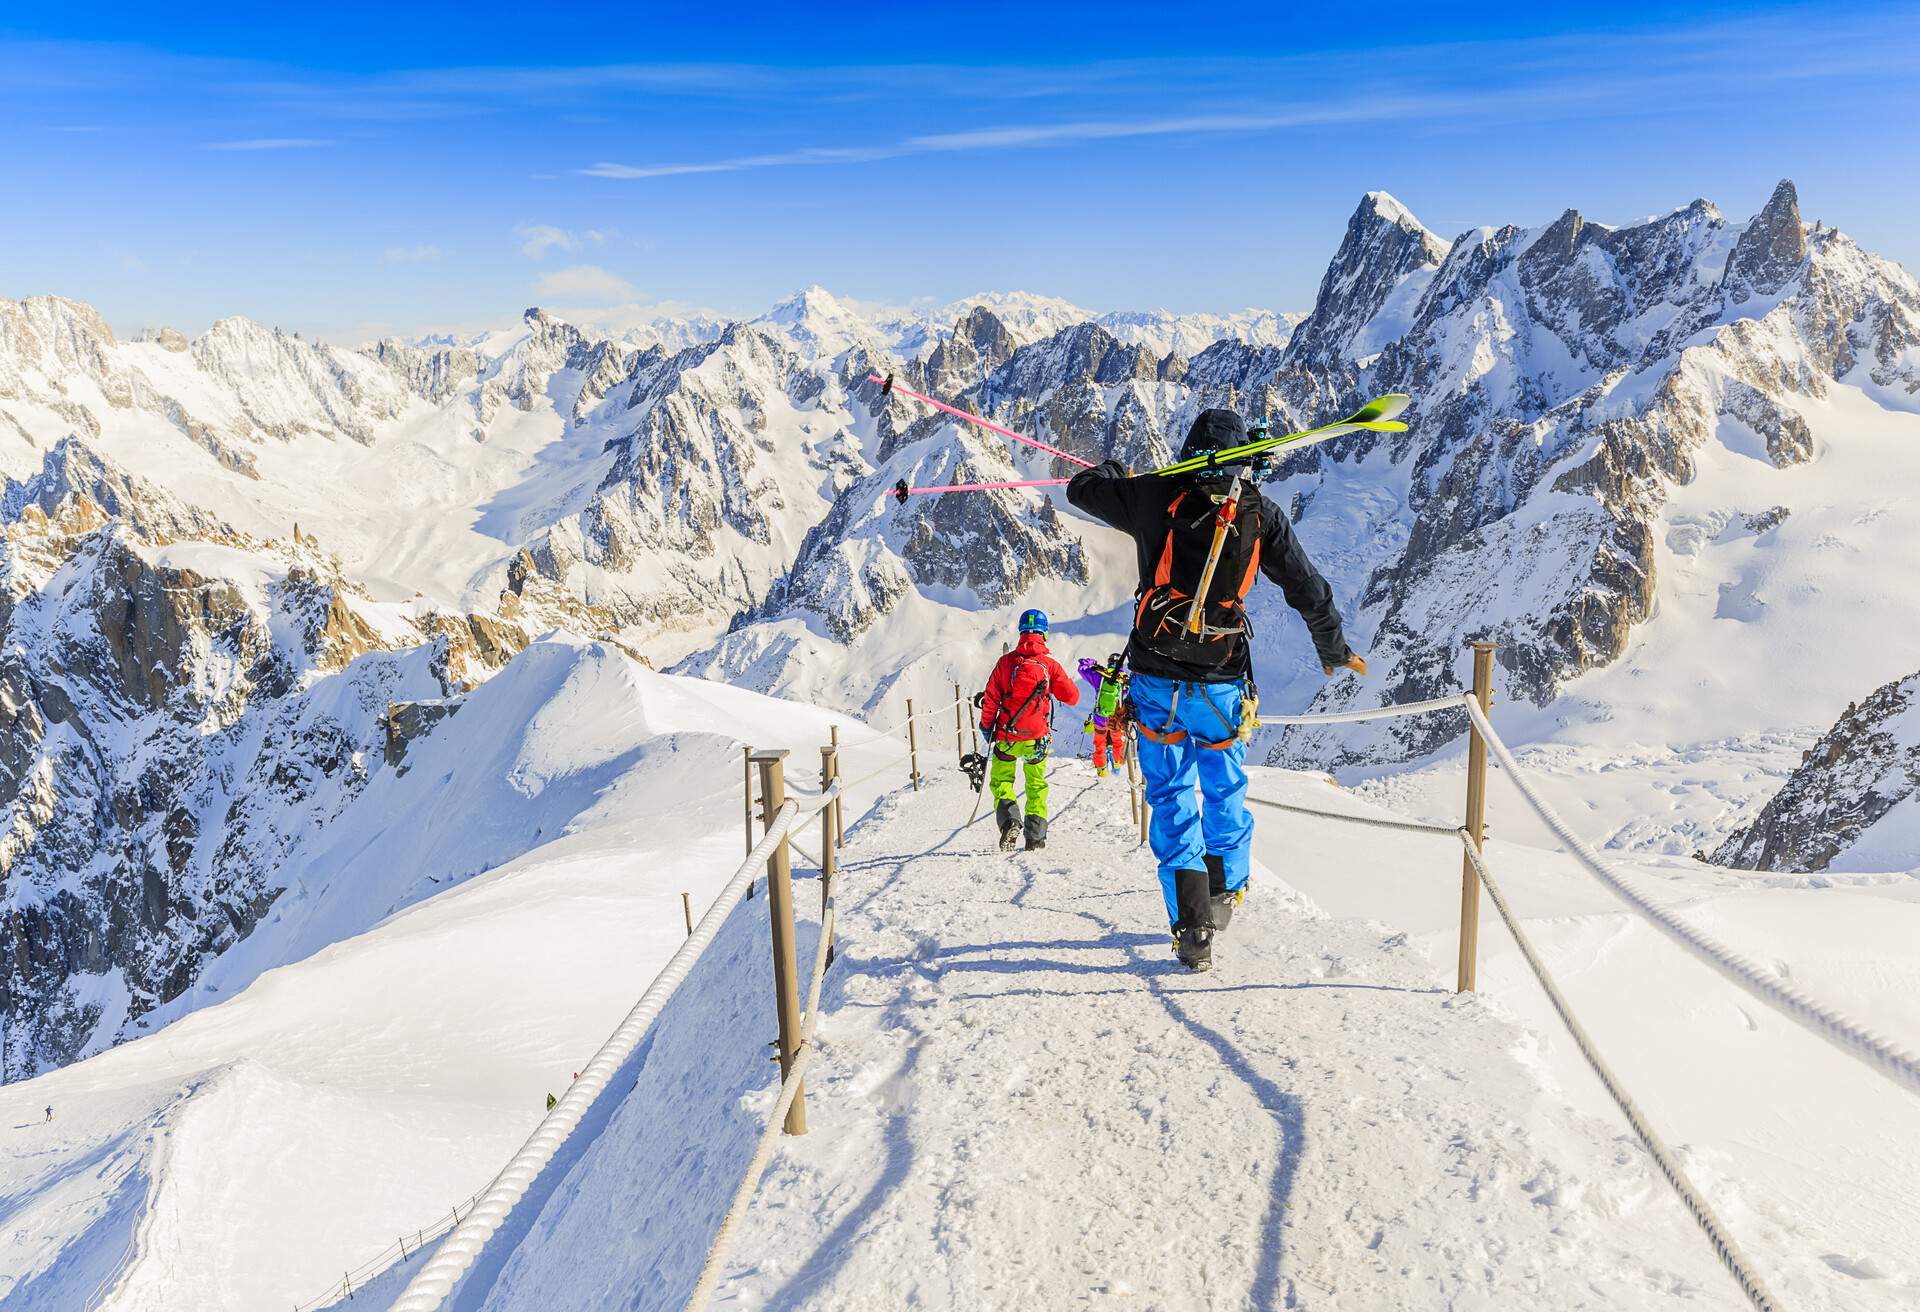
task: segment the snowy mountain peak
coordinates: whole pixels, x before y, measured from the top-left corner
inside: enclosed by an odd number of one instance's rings
[[[799,323],[811,318],[824,318],[841,320],[857,316],[823,287],[817,284],[810,284],[777,304],[762,317],[765,321],[784,324]]]
[[[1395,224],[1411,232],[1427,231],[1407,207],[1386,191],[1376,190],[1365,193],[1361,205],[1361,212],[1368,212],[1386,222]]]
[[[1368,356],[1407,329],[1421,294],[1448,253],[1447,244],[1418,222],[1405,208],[1385,192],[1369,192],[1349,220],[1343,240],[1325,274],[1312,312],[1293,331],[1290,356],[1325,366],[1341,356]]]

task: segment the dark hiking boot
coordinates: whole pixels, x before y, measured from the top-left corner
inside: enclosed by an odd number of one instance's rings
[[[1207,867],[1209,900],[1215,932],[1223,932],[1229,927],[1234,913],[1244,896],[1246,885],[1237,890],[1228,891],[1225,884],[1224,861],[1220,856],[1209,854],[1203,857]]]
[[[1044,816],[1028,814],[1024,820],[1024,833],[1026,850],[1031,851],[1045,849],[1048,830],[1048,819]]]
[[[993,819],[1000,828],[1000,851],[1014,851],[1014,845],[1020,842],[1020,811],[1009,801],[1001,801],[993,806]]]
[[[1002,851],[1013,851],[1018,844],[1021,832],[1018,813],[1014,803],[1010,801],[1002,801],[996,805],[996,819],[999,829],[999,846]]]
[[[1193,972],[1207,971],[1211,966],[1211,947],[1215,930],[1212,903],[1209,892],[1209,878],[1206,871],[1181,870],[1175,873],[1176,901],[1182,917],[1175,925],[1176,954],[1183,965]]]
[[[1183,925],[1176,931],[1175,946],[1176,955],[1181,964],[1194,973],[1201,973],[1210,970],[1212,963],[1211,948],[1214,930],[1208,928]]]

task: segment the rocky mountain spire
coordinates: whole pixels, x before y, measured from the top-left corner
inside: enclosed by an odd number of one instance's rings
[[[1784,286],[1808,255],[1806,236],[1793,183],[1783,179],[1776,187],[1769,201],[1739,238],[1728,261],[1724,282],[1729,302],[1737,305],[1756,295],[1770,295]]]
[[[1288,350],[1291,358],[1304,364],[1327,363],[1346,352],[1411,275],[1430,276],[1446,256],[1448,245],[1420,224],[1408,210],[1386,192],[1367,192],[1348,222],[1345,236],[1323,278],[1313,311],[1295,330]]]

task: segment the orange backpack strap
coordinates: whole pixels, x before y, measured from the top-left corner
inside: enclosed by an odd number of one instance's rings
[[[1168,522],[1162,548],[1156,568],[1153,583],[1153,587],[1164,587],[1170,583],[1173,542],[1173,520],[1186,495],[1184,488],[1176,496],[1167,508],[1166,515]]]
[[[1261,559],[1262,540],[1256,539],[1250,555],[1246,570],[1238,586],[1237,597],[1243,602],[1249,593],[1257,576]]]

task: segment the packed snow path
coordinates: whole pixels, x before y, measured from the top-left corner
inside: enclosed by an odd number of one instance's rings
[[[1077,761],[1056,767],[1054,838],[1043,853],[999,855],[987,821],[962,828],[972,798],[956,775],[888,800],[849,836],[839,887],[841,930],[808,1091],[811,1133],[785,1142],[754,1199],[714,1305],[727,1308],[1114,1307],[1159,1309],[1546,1306],[1731,1308],[1745,1306],[1626,1130],[1576,1113],[1518,1056],[1536,1044],[1485,999],[1446,992],[1421,950],[1383,927],[1324,916],[1261,868],[1209,975],[1189,975],[1173,961],[1150,856],[1136,845],[1121,782],[1095,783]],[[653,1243],[609,1244],[611,1267],[554,1261],[611,1219],[588,1199],[660,1197],[630,1174],[616,1191],[575,1180],[569,1206],[538,1223],[487,1306],[678,1307],[686,1288],[665,1288]],[[763,1076],[745,1099],[762,1113],[774,1095]],[[1454,855],[1443,846],[1423,863],[1444,880]]]

